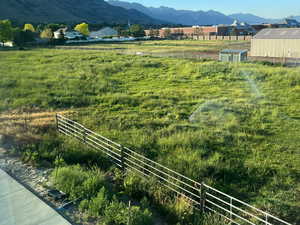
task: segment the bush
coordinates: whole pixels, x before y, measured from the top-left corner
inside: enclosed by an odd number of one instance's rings
[[[153,223],[152,213],[148,210],[150,209],[141,209],[141,208],[137,206],[133,206],[130,210],[129,214],[130,220],[129,225],[152,225]]]
[[[130,195],[131,196],[138,198],[142,197],[144,193],[142,193],[148,190],[143,187],[144,185],[143,178],[142,178],[135,173],[131,172],[129,172],[124,179],[124,186],[126,193]]]
[[[132,225],[152,225],[153,223],[152,213],[147,209],[143,209],[137,206],[127,207],[124,202],[120,202],[117,200],[115,198],[105,210],[105,213],[104,211],[105,216],[103,220],[103,224],[108,225],[121,225],[125,224]]]
[[[114,199],[106,208],[104,212],[103,224],[108,225],[116,225],[127,224],[128,218],[128,212],[126,208],[126,206],[123,202],[119,202],[115,197]]]
[[[221,217],[215,214],[204,214],[201,222],[201,225],[227,225],[228,223],[228,221]]]
[[[79,165],[75,166],[71,166],[59,168],[53,171],[52,176],[53,180],[54,178],[55,186],[56,188],[66,193],[70,196],[71,199],[75,199],[81,197],[83,193],[83,189],[82,185],[84,181],[88,179],[88,174],[85,172],[83,170]]]
[[[73,139],[69,139],[63,144],[62,149],[63,149],[62,156],[65,162],[72,165],[77,164],[89,166],[94,165],[101,168],[103,170],[107,170],[111,165],[111,163],[107,158],[103,157],[103,154],[94,150],[88,148],[79,143],[78,142],[78,141]]]
[[[58,189],[68,194],[70,199],[75,199],[85,197],[83,198],[89,199],[97,194],[99,189],[105,185],[105,179],[104,175],[100,170],[96,169],[89,171],[85,170],[78,165],[74,166],[70,166],[59,168],[53,171],[52,176],[53,181],[54,179],[55,187]]]
[[[105,178],[104,173],[103,173],[98,169],[96,168],[88,172],[88,178],[84,181],[82,185],[83,191],[83,197],[88,199],[96,195],[97,195],[98,191],[105,186]]]
[[[182,224],[188,224],[188,222],[192,219],[194,212],[191,202],[187,201],[189,200],[182,197],[178,197],[172,207],[171,210],[176,216],[178,220]]]
[[[109,196],[107,190],[106,191],[105,187],[102,187],[100,191],[98,192],[97,196],[93,198],[90,200],[85,200],[81,201],[79,207],[81,211],[85,211],[87,212],[89,216],[95,217],[102,216],[104,213],[105,208],[109,205]]]

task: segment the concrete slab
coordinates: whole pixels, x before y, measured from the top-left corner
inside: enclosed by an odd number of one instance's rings
[[[0,225],[72,225],[53,209],[35,195],[28,190],[11,177],[7,173],[0,169]]]

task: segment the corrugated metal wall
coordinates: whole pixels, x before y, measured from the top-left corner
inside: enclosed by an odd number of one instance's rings
[[[252,39],[251,42],[251,56],[273,57],[295,58],[300,58],[300,39]]]

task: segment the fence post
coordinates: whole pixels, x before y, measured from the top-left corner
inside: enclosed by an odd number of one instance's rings
[[[83,138],[83,142],[86,143],[86,132],[84,127],[82,132]]]
[[[230,224],[232,224],[232,200],[233,200],[231,196],[230,198]]]
[[[201,209],[204,214],[205,208],[205,187],[203,181],[201,184]]]
[[[121,144],[120,146],[121,154],[121,168],[124,173],[125,171],[125,165],[124,156],[125,158],[124,152],[124,148]]]
[[[57,112],[55,116],[56,120],[56,128],[58,131],[58,116]]]

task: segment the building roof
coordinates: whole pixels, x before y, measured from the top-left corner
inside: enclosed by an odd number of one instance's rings
[[[68,29],[68,27],[64,27],[66,28],[60,28],[53,33],[62,33],[60,32],[65,33],[66,33],[66,32]]]
[[[220,53],[225,53],[236,54],[240,54],[248,52],[248,50],[244,50],[234,49],[223,49],[225,50],[221,50]]]
[[[283,23],[293,26],[297,26],[300,25],[300,24],[297,20],[293,19],[287,19],[289,18],[285,19],[284,19]]]
[[[253,39],[300,39],[300,28],[268,28],[262,30],[253,37]]]
[[[104,27],[106,28],[103,28],[97,31],[90,32],[90,36],[93,37],[113,36],[118,34],[118,31],[114,29],[109,27]]]

